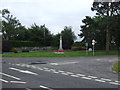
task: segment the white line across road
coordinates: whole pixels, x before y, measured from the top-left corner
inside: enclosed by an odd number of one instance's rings
[[[42,85],[40,85],[40,88],[48,89],[49,90],[54,90],[52,89]]]
[[[0,72],[0,74],[5,76],[18,80],[22,80],[20,78],[10,75]]]
[[[3,79],[0,79],[0,81],[7,83],[8,83],[8,81]]]
[[[25,84],[27,82],[17,81],[9,81],[12,83],[18,83]]]
[[[39,75],[38,74],[27,70],[23,70],[15,68],[11,68],[11,66],[9,69],[17,71],[24,73],[35,75]]]

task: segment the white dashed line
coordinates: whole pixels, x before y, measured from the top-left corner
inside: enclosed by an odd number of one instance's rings
[[[80,74],[76,74],[79,76],[85,76],[87,75]]]
[[[54,89],[52,89],[42,85],[40,85],[40,87],[45,89],[52,90]]]
[[[119,83],[113,82],[109,82],[110,84],[119,85],[120,85]]]
[[[35,69],[37,68],[34,66],[30,66]]]
[[[46,70],[50,69],[45,67],[42,69],[48,69]]]
[[[102,78],[101,79],[102,80],[107,81],[111,81],[113,80]]]
[[[75,73],[69,72],[65,72],[68,74],[73,74]]]
[[[57,70],[53,69],[51,69],[49,70],[55,72]]]
[[[18,80],[22,80],[20,78],[10,75],[3,73],[0,72],[0,74],[1,74],[8,77]]]
[[[120,83],[120,81],[116,81],[114,82]]]
[[[49,72],[51,71],[49,70],[43,70]]]
[[[42,68],[38,68],[40,70],[44,70]]]
[[[58,72],[63,73],[61,72],[66,72],[64,71],[59,70]]]
[[[92,76],[87,76],[94,79],[98,77]]]
[[[89,80],[93,78],[84,77],[80,77],[84,79],[89,79]]]
[[[70,75],[67,73],[60,73],[64,75]]]
[[[78,77],[80,76],[74,75],[70,75],[74,77]]]
[[[24,67],[27,65],[23,64],[20,66]]]
[[[57,71],[54,69],[50,69],[46,67],[40,68],[33,66],[32,66],[25,64],[16,64],[18,66],[25,67],[23,66],[30,67],[31,67],[35,69],[37,68],[37,69],[49,72],[55,73],[59,73],[63,75],[69,75],[73,77],[80,77],[84,79],[88,79],[88,80],[92,79],[99,82],[107,82],[107,80],[110,84],[119,85],[120,85],[120,81],[119,81],[109,82],[112,81],[112,80],[104,78],[96,79],[99,77],[91,76],[92,75],[85,77],[87,75],[81,74],[75,74],[71,72],[66,72],[61,70],[57,70]],[[21,79],[10,75],[4,74],[5,75],[12,78],[19,80]],[[59,63],[50,63],[53,65],[58,65],[62,64],[60,65],[65,64],[71,64],[69,63],[63,63],[57,64]],[[9,82],[16,83],[27,83],[25,82],[15,81],[11,81]],[[50,90],[54,90],[52,89],[51,89],[42,85],[40,85],[41,88],[49,89]],[[23,70],[25,71],[20,71],[24,73],[28,73],[31,74],[29,73],[34,74],[32,72],[28,71],[27,71]],[[7,84],[8,81],[1,79],[0,80],[1,81],[6,82]],[[15,68],[11,68],[9,69],[14,69],[15,71]],[[11,64],[14,65],[15,65],[15,64]],[[72,63],[74,63],[73,61]]]
[[[15,68],[9,68],[9,69],[21,72],[21,73],[25,73],[29,74],[38,75],[38,74],[27,70],[23,70]]]
[[[21,64],[16,64],[17,66],[21,66]]]
[[[102,82],[107,82],[99,79],[95,79],[95,81]]]
[[[27,82],[15,81],[9,81],[12,83],[18,83],[25,84]]]
[[[30,66],[31,65],[27,65],[25,66],[29,68]]]
[[[0,79],[0,81],[7,83],[8,83],[8,81],[3,79]]]

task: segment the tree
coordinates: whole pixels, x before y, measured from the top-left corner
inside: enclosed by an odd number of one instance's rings
[[[52,36],[49,30],[47,30],[49,29],[44,26],[46,25],[40,25],[42,26],[37,25],[34,23],[28,30],[30,34],[30,39],[28,40],[37,42],[41,43],[42,46],[50,46],[50,44],[51,46]]]
[[[86,18],[81,21],[85,24],[83,25],[81,25],[81,30],[79,30],[83,33],[78,34],[81,38],[85,37],[84,38],[82,42],[86,42],[89,43],[90,48],[92,46],[91,43],[92,40],[95,39],[97,43],[96,42],[97,45],[96,46],[100,48],[98,49],[104,49],[105,43],[104,45],[105,41],[105,29],[104,31],[105,24],[103,23],[104,17],[98,16],[96,16],[92,18],[88,16],[86,16]]]
[[[108,21],[109,23],[108,18],[114,15],[116,15],[120,14],[120,2],[94,2],[93,5],[94,6],[90,9],[93,11],[97,11],[96,15],[99,15],[106,16],[107,21],[106,24],[107,22],[106,31],[106,52],[108,53],[109,52],[110,42],[110,35],[111,37],[110,33],[111,35],[109,28],[110,27],[108,23]]]
[[[61,32],[63,41],[63,48],[66,49],[71,49],[72,43],[73,45],[75,38],[76,40],[76,37],[74,33],[73,31],[72,33],[72,28],[70,27],[65,26],[63,31]]]
[[[59,48],[57,47],[59,47],[60,37],[60,33],[57,34],[52,36],[52,39],[51,46]]]
[[[19,33],[18,31],[18,27],[22,26],[20,25],[22,24],[18,21],[20,20],[15,19],[17,18],[12,16],[14,15],[11,15],[9,11],[7,10],[9,9],[3,9],[2,12],[2,18],[3,16],[2,24],[2,28],[3,40],[14,40],[15,38],[15,36],[16,38]]]

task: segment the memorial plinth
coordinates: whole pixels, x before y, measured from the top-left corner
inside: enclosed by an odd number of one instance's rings
[[[62,36],[60,36],[60,40],[59,49],[56,51],[54,52],[60,54],[64,53],[64,51],[62,47]]]

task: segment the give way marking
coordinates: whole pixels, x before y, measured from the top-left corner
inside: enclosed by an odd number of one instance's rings
[[[11,66],[9,69],[21,72],[21,73],[25,73],[34,75],[38,75],[38,74],[27,70],[23,70],[15,68],[11,68]]]

